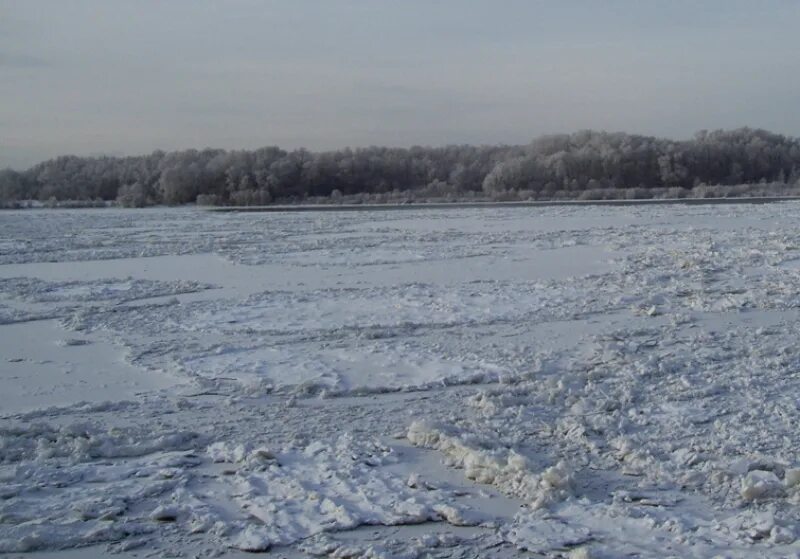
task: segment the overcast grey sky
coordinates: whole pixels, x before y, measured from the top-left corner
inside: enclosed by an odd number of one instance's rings
[[[683,138],[702,128],[760,127],[800,136],[800,2],[793,0],[620,1],[446,0],[219,0],[0,0],[0,166],[22,167],[59,154],[132,154],[191,147],[251,148],[266,145],[323,149],[376,144],[523,143],[540,134],[591,128],[634,132]]]

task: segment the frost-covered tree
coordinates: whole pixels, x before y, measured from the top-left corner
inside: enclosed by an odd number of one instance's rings
[[[0,205],[7,205],[25,198],[25,189],[21,175],[13,170],[10,169],[0,170]]]
[[[671,188],[682,194],[699,185],[800,183],[800,139],[744,127],[736,130],[701,131],[689,140],[679,141],[630,134],[587,131],[541,137],[524,146],[457,146],[400,148],[372,147],[312,153],[303,149],[288,151],[272,146],[251,151],[191,150],[123,158],[63,156],[38,164],[23,172],[0,171],[0,199],[4,204],[23,199],[55,200],[117,200],[122,204],[136,203],[157,204],[183,204],[198,200],[222,204],[256,204],[295,201],[311,197],[329,197],[337,190],[343,200],[356,196],[362,201],[425,198],[468,199],[474,196],[502,199],[565,197],[598,198],[659,195]],[[703,192],[714,194],[718,189],[704,188]],[[130,185],[138,185],[134,197]]]
[[[127,184],[120,187],[116,198],[117,202],[123,207],[134,208],[139,208],[147,206],[147,193],[145,187],[141,184],[137,182],[132,184]]]

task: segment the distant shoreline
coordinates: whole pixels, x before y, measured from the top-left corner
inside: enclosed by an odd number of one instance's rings
[[[800,201],[800,196],[745,196],[739,197],[685,198],[622,199],[602,200],[572,200],[498,201],[426,202],[383,203],[286,203],[257,206],[211,206],[191,204],[169,205],[160,204],[136,208],[127,207],[107,202],[95,203],[88,201],[66,201],[54,206],[49,206],[39,202],[34,205],[10,206],[0,206],[0,212],[7,211],[34,210],[121,209],[136,210],[158,208],[195,208],[206,212],[227,213],[328,212],[379,211],[445,209],[491,208],[555,207],[560,206],[632,206],[655,205],[712,205],[763,204],[793,201]]]
[[[347,211],[377,211],[443,209],[461,209],[491,207],[541,207],[564,206],[627,206],[650,205],[720,205],[743,204],[761,204],[800,200],[800,196],[777,196],[769,197],[691,198],[657,199],[611,200],[568,200],[488,202],[448,202],[389,204],[290,204],[259,206],[226,206],[206,207],[205,211],[225,213],[279,212],[324,212]]]
[[[128,207],[193,204],[212,207],[242,207],[319,204],[399,206],[410,201],[440,203],[451,200],[469,204],[485,201],[615,200],[800,196],[800,139],[758,129],[742,128],[733,130],[700,131],[691,139],[681,141],[633,134],[589,131],[543,136],[525,145],[449,145],[437,147],[374,147],[313,152],[300,148],[289,151],[273,146],[249,150],[204,149],[163,152],[127,157],[91,157],[63,156],[39,163],[24,171],[0,169],[0,206],[13,206],[31,199],[50,206],[115,203]]]

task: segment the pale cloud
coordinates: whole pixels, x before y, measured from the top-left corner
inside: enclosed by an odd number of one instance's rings
[[[795,43],[800,17],[799,3],[776,1],[712,0],[705,2],[566,1],[374,0],[212,1],[0,0],[0,165],[22,166],[62,153],[135,153],[191,147],[251,148],[271,144],[319,149],[375,144],[520,143],[544,133],[595,128],[684,137],[701,128],[762,127],[794,135],[800,134],[796,99],[800,98],[800,60]]]

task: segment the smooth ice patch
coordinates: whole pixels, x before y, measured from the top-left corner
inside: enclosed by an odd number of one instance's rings
[[[127,364],[123,351],[98,336],[91,336],[66,330],[53,320],[0,325],[0,337],[3,349],[0,361],[0,415],[41,408],[70,405],[79,402],[95,402],[123,400],[133,398],[140,394],[169,388],[179,383],[180,379],[162,372],[149,371]]]

